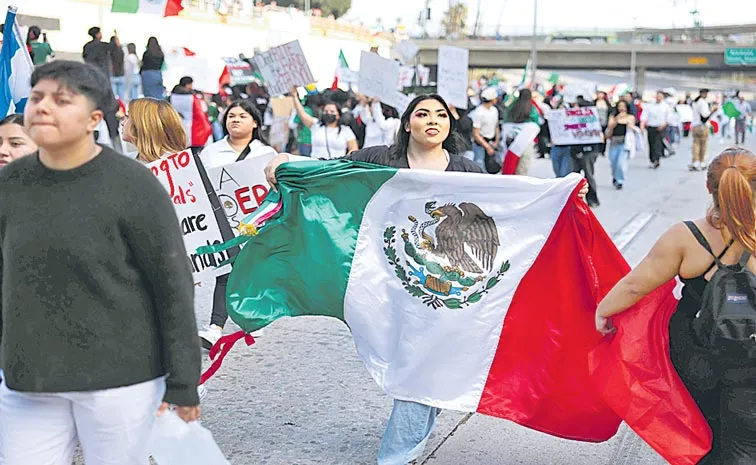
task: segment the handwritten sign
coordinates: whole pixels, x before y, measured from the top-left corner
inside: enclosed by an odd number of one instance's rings
[[[400,114],[404,112],[407,108],[410,102],[415,98],[414,94],[407,95],[401,92],[396,92],[392,100],[388,102],[383,102],[396,109]]]
[[[190,264],[195,280],[209,276],[216,276],[215,266],[229,258],[226,252],[209,255],[196,255],[196,248],[203,246],[217,244],[224,242],[209,199],[204,187],[196,162],[190,151],[185,151],[172,154],[146,165],[158,179],[168,192],[176,210],[179,219]],[[161,234],[158,230],[154,234]]]
[[[447,102],[458,108],[466,109],[468,98],[467,92],[468,88],[468,72],[469,50],[461,48],[441,45],[438,50],[438,64],[437,87],[437,93],[443,97]]]
[[[262,75],[269,92],[272,97],[289,93],[292,87],[305,85],[315,82],[314,78],[298,40],[272,48],[265,52],[257,53],[253,58],[254,63]]]
[[[264,168],[277,154],[272,153],[262,155],[220,167],[208,170],[208,176],[231,227],[238,236],[238,227],[242,219],[257,209],[267,195],[269,187],[264,174]]]
[[[602,129],[600,124],[596,107],[583,107],[581,108],[572,108],[552,110],[548,112],[547,116],[552,142],[555,145],[574,145],[602,143]]]
[[[355,71],[348,68],[340,68],[342,67],[336,69],[336,75],[340,83],[353,84],[357,84],[359,81],[359,73]]]
[[[359,82],[359,92],[367,96],[377,98],[385,102],[391,102],[397,92],[400,70],[400,66],[398,62],[389,59],[383,58],[374,53],[366,52],[362,52],[360,61]]]

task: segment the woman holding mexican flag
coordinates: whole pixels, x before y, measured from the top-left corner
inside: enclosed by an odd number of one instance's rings
[[[395,142],[391,147],[379,146],[361,150],[348,155],[343,159],[370,163],[397,168],[476,173],[484,172],[478,165],[460,155],[455,119],[450,117],[451,111],[444,99],[437,95],[422,95],[415,98],[401,117],[400,129]],[[378,450],[377,461],[379,465],[404,465],[420,457],[435,425],[435,419],[440,409],[423,404],[395,399],[392,413]],[[279,155],[265,169],[267,179],[273,187],[276,183],[275,168],[286,162],[311,160],[306,157],[300,157],[284,153]],[[584,187],[580,193],[582,199],[588,191]]]

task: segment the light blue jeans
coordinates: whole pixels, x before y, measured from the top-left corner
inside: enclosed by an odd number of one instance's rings
[[[126,80],[124,76],[111,76],[110,81],[111,79],[111,84],[114,95],[118,98],[125,101],[127,99]]]
[[[405,401],[395,399],[392,412],[378,450],[377,461],[378,465],[405,465],[421,456],[434,427],[436,418],[440,410],[437,408],[415,402]]]
[[[565,177],[573,171],[573,166],[572,159],[570,155],[570,146],[552,146],[550,152],[550,156],[554,173],[557,178]]]
[[[611,144],[609,152],[609,156],[613,178],[618,185],[623,185],[625,180],[625,171],[627,170],[629,159],[629,152],[625,148],[625,143],[620,144]]]

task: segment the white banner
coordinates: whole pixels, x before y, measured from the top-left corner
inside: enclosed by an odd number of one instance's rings
[[[272,48],[265,52],[258,53],[253,57],[253,61],[263,77],[271,98],[289,93],[292,87],[310,84],[315,81],[302,49],[298,41],[294,41]]]
[[[215,266],[229,258],[226,252],[209,255],[197,255],[196,251],[198,247],[224,243],[223,239],[195,160],[190,151],[185,151],[169,155],[146,165],[164,186],[168,192],[175,207],[182,231],[189,261],[191,265],[194,279],[199,280],[216,275]],[[154,231],[156,235],[161,231]]]
[[[456,47],[441,45],[438,50],[437,93],[443,97],[447,102],[458,108],[466,109],[468,97],[467,93],[468,87],[468,72],[469,50]]]
[[[407,87],[410,87],[414,85],[415,70],[414,67],[402,66],[400,68],[399,83],[397,89],[400,91]]]
[[[389,102],[393,100],[396,93],[399,81],[400,67],[399,63],[393,60],[382,58],[377,54],[369,52],[362,52],[360,61],[359,82],[359,92],[367,96],[377,98],[384,102]]]
[[[552,143],[555,145],[574,145],[602,143],[602,129],[600,124],[596,107],[583,107],[581,108],[573,108],[552,110],[548,112],[547,117]]]
[[[267,195],[269,187],[264,174],[264,168],[277,154],[271,153],[208,170],[208,176],[215,191],[229,223],[235,234],[238,235],[238,225],[248,215],[254,212],[259,206]]]

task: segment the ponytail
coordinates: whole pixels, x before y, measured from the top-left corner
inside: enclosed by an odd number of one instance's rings
[[[746,176],[733,164],[725,169],[720,177],[717,192],[717,199],[720,224],[725,227],[732,237],[736,241],[751,253],[756,255],[756,217],[754,201],[754,192]]]

